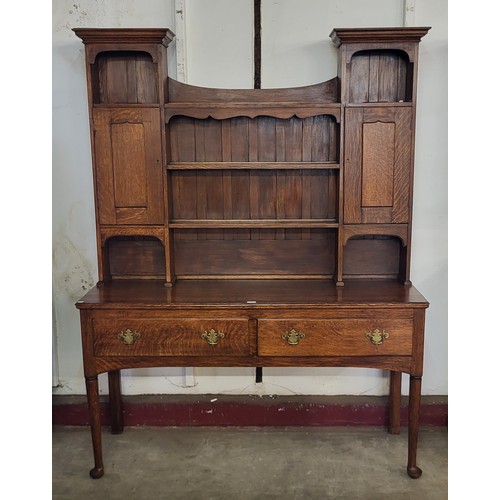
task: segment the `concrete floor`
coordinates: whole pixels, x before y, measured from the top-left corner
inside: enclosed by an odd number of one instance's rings
[[[90,430],[82,427],[55,427],[53,431],[53,500],[167,500],[185,499],[190,500],[310,499],[381,500],[443,500],[448,498],[447,427],[421,428],[419,440],[418,464],[423,470],[422,478],[415,480],[406,476],[407,431],[405,427],[399,436],[389,434],[382,428],[307,427],[301,428],[129,427],[120,435],[111,435],[107,428],[103,428],[104,476],[96,481],[88,473],[93,464]]]

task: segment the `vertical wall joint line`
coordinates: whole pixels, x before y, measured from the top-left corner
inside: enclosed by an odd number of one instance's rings
[[[415,26],[415,8],[416,0],[403,0],[403,27],[410,27]]]
[[[254,89],[261,89],[261,0],[254,0]],[[256,367],[255,380],[256,383],[262,383],[263,379],[263,372],[262,367]]]
[[[175,27],[176,67],[177,71],[176,80],[187,84],[186,50],[185,31],[185,0],[175,0],[174,10],[175,8]]]
[[[186,9],[185,0],[175,0],[175,25],[176,61],[176,69],[177,71],[176,80],[187,84],[187,66],[186,41],[185,37]],[[194,368],[190,367],[182,368],[182,376],[183,380],[182,385],[185,388],[193,387],[197,385],[194,373]]]
[[[261,89],[261,0],[254,0],[254,89]]]

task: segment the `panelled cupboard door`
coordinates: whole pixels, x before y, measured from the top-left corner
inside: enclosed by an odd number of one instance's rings
[[[100,224],[163,224],[164,217],[162,180],[160,110],[155,108],[130,109],[126,108],[99,108],[93,110],[95,170],[96,170],[98,215]]]
[[[412,156],[412,107],[383,107],[347,107],[345,114],[345,157],[344,186],[344,222],[349,224],[368,223],[408,223],[410,214],[410,192]]]

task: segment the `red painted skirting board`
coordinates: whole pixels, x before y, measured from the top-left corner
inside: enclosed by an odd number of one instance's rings
[[[204,396],[132,396],[124,397],[124,426],[317,426],[386,426],[388,421],[388,412],[387,397],[360,397],[338,396],[329,397],[241,396],[231,396],[208,395]],[[53,425],[62,426],[85,426],[89,424],[87,407],[84,397],[56,396],[53,402]],[[447,397],[427,397],[423,396],[420,414],[420,425],[447,426],[448,420]],[[103,425],[109,425],[108,404],[104,400],[101,404],[101,419]],[[401,425],[407,425],[407,398],[403,398],[401,413]]]

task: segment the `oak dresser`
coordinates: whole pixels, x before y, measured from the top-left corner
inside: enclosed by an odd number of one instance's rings
[[[95,465],[90,474],[94,479],[103,475],[98,375],[108,373],[113,434],[124,430],[119,370],[146,367],[340,367],[366,367],[390,371],[390,433],[400,433],[401,373],[410,374],[408,473],[414,479],[422,474],[416,462],[423,357],[425,313],[428,303],[410,282],[411,222],[418,51],[420,41],[430,28],[389,28],[335,29],[330,36],[338,52],[338,76],[326,82],[298,88],[248,90],[203,88],[177,82],[167,76],[167,47],[175,35],[169,29],[74,29],[85,45],[95,197],[99,283],[76,304],[80,312],[84,365]]]

